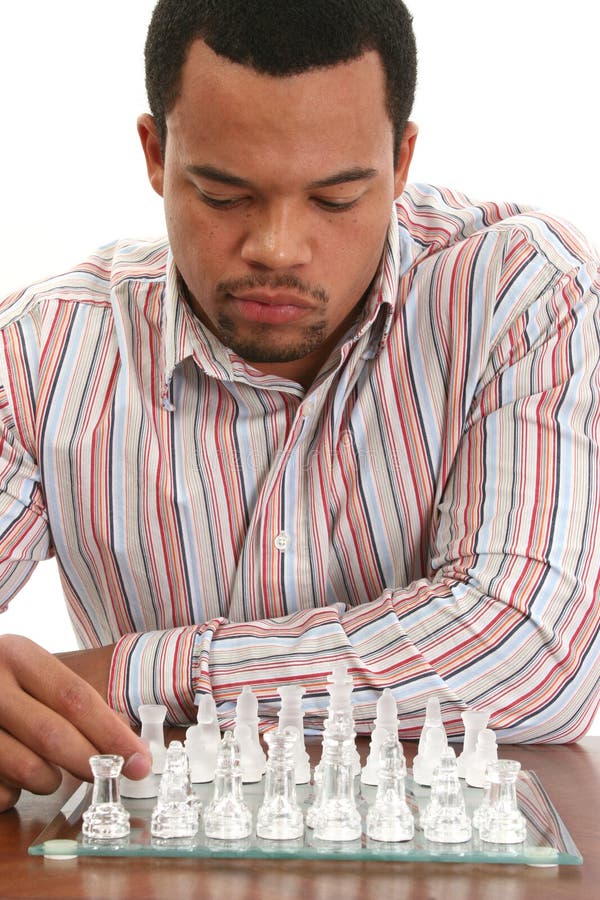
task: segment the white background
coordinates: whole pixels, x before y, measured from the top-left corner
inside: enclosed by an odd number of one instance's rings
[[[1,138],[0,294],[60,270],[87,256],[91,249],[116,237],[152,237],[164,231],[161,203],[148,186],[135,128],[136,115],[146,110],[142,59],[144,38],[154,0],[103,0],[102,5],[73,0],[30,0],[26,3],[1,2],[0,11],[0,94]],[[591,0],[505,0],[497,5],[482,0],[409,0],[419,47],[419,85],[413,118],[421,128],[411,179],[446,184],[482,199],[511,199],[543,206],[572,220],[600,245],[600,155],[598,41],[600,16]],[[54,562],[40,564],[31,581],[0,618],[0,631],[25,633],[52,651],[74,649],[76,645],[64,605]],[[600,716],[592,732],[600,735]]]

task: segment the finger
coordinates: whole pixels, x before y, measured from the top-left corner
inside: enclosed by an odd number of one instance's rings
[[[0,813],[4,812],[15,806],[19,798],[21,791],[11,786],[3,784],[0,780]]]
[[[90,778],[88,758],[95,753],[109,753],[121,755],[127,762],[131,759],[130,767],[126,765],[128,777],[141,778],[150,771],[151,761],[148,747],[114,711],[110,709],[94,688],[50,654],[30,641],[12,661],[20,687],[39,703],[35,715],[41,715],[48,734],[42,737],[42,748],[53,755],[45,757],[82,778]],[[31,736],[31,726],[16,723],[8,730],[23,741],[23,730]],[[47,714],[40,713],[39,704],[47,710]],[[71,747],[60,746],[66,739]],[[66,722],[68,727],[58,722]]]
[[[54,792],[63,780],[60,770],[49,764],[29,748],[4,731],[0,731],[0,781],[5,787],[17,790],[24,788],[36,794],[49,794]]]
[[[13,687],[5,690],[0,698],[0,720],[5,731],[18,744],[28,748],[36,756],[50,767],[54,766],[63,768],[79,778],[89,780],[91,776],[89,765],[89,757],[101,751],[88,741],[74,725],[51,709],[27,694]],[[0,769],[2,779],[12,778],[5,764]]]

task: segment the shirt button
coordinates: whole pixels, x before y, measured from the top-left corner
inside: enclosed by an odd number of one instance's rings
[[[285,532],[281,532],[274,538],[274,545],[276,549],[280,551],[284,551],[288,548],[290,543],[290,539],[289,535]]]

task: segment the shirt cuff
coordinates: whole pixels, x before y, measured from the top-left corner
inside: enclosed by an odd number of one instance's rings
[[[186,626],[167,630],[124,635],[117,643],[112,657],[108,691],[108,703],[113,709],[126,715],[132,722],[139,724],[138,709],[141,704],[161,704],[167,708],[166,722],[172,725],[183,725],[195,720],[194,699],[197,692],[210,692],[210,681],[208,669],[208,653],[212,637],[222,620],[216,620],[201,626]]]

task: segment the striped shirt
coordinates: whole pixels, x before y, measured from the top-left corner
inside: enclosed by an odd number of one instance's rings
[[[397,698],[402,737],[417,736],[428,697],[439,696],[449,734],[462,732],[461,712],[468,706],[491,710],[490,724],[503,740],[573,741],[587,730],[598,702],[600,526],[600,279],[598,258],[575,231],[559,220],[509,204],[476,203],[454,192],[420,184],[407,189],[394,207],[378,277],[359,319],[338,345],[308,391],[288,379],[260,373],[229,350],[195,318],[179,292],[177,273],[166,242],[119,242],[106,247],[70,272],[15,294],[2,305],[0,320],[0,599],[6,605],[39,560],[55,554],[74,626],[83,647],[116,642],[108,700],[134,719],[139,702],[164,702],[174,723],[191,721],[195,693],[212,691],[223,727],[231,723],[239,690],[249,683],[257,693],[262,724],[273,723],[279,706],[278,685],[304,684],[306,726],[319,728],[327,708],[326,677],[336,661],[350,665],[357,731],[370,731],[379,693],[388,686]]]

